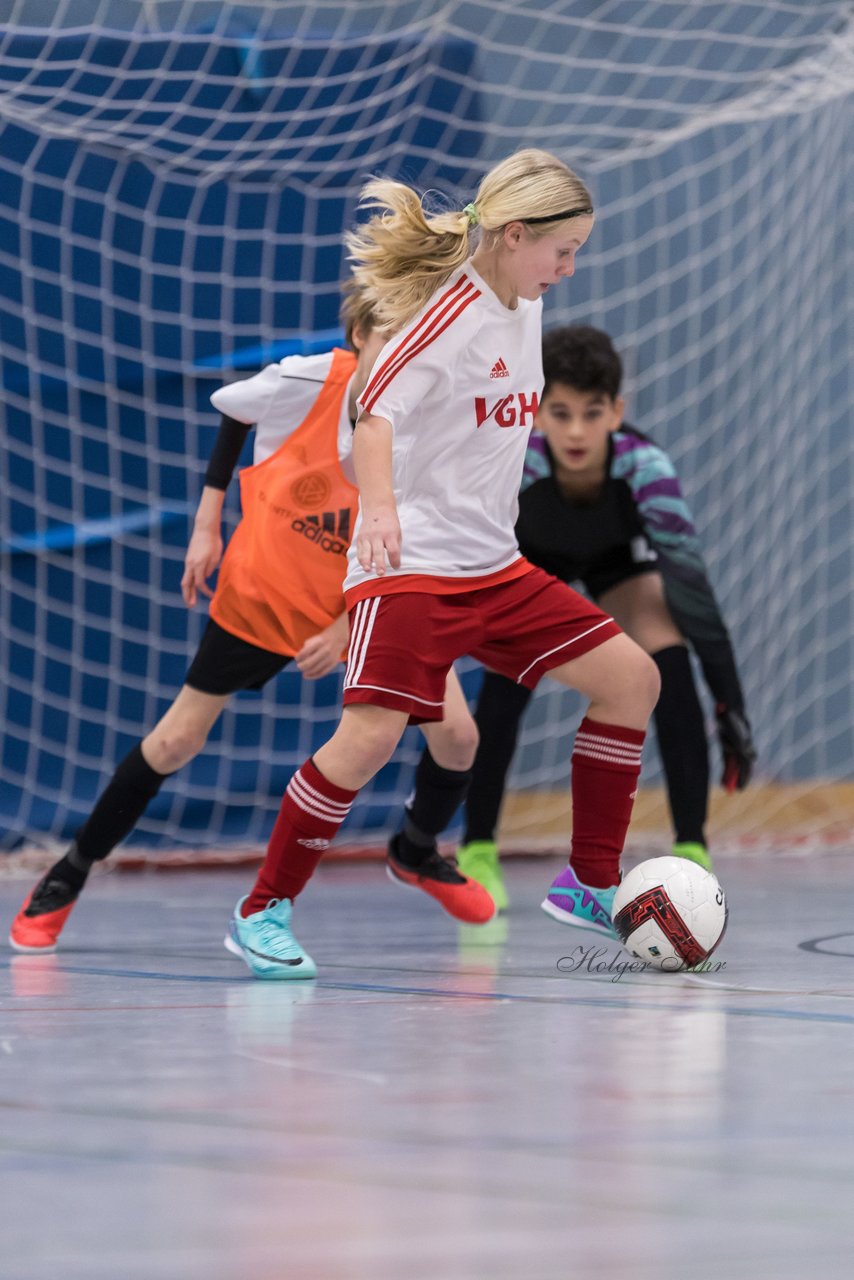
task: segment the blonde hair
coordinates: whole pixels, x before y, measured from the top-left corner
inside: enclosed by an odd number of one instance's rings
[[[558,229],[564,213],[569,217],[592,212],[592,198],[583,183],[566,165],[549,152],[525,148],[499,163],[482,180],[475,201],[463,210],[428,215],[417,192],[403,183],[374,178],[362,189],[360,207],[378,210],[368,221],[344,237],[356,284],[370,301],[378,323],[395,330],[406,324],[471,255],[471,235],[476,225],[490,241],[511,221],[525,222],[531,235],[541,236]]]
[[[358,325],[368,334],[378,325],[375,305],[365,288],[360,282],[351,277],[341,285],[342,300],[340,310],[340,318],[344,327],[345,340],[348,347],[354,350],[353,331]]]

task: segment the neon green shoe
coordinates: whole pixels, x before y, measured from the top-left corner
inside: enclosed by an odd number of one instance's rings
[[[497,844],[492,841],[474,841],[460,847],[457,853],[457,864],[461,874],[476,881],[486,889],[494,901],[497,911],[506,910],[509,901],[501,870]]]
[[[674,856],[684,858],[697,864],[707,871],[713,873],[712,860],[705,846],[699,843],[685,842],[674,844],[672,851]]]

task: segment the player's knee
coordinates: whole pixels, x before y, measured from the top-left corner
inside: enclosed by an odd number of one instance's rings
[[[452,745],[455,755],[456,762],[453,767],[459,771],[472,769],[479,745],[479,735],[476,723],[471,718],[459,724],[455,724],[452,731]]]
[[[400,732],[396,725],[378,721],[362,727],[358,745],[358,757],[370,777],[391,759],[400,739]]]
[[[473,718],[469,717],[434,726],[431,732],[426,734],[431,755],[436,763],[445,769],[462,772],[472,768],[476,756],[479,743],[479,733]]]
[[[654,661],[636,644],[624,648],[620,656],[620,662],[614,666],[604,687],[599,691],[594,699],[601,709],[606,709],[620,723],[641,725],[648,720],[656,704],[660,691],[660,674]]]
[[[631,674],[633,694],[637,699],[640,707],[647,715],[651,715],[660,695],[661,685],[661,679],[659,670],[653,659],[646,653],[638,648],[634,661],[634,669]]]
[[[206,730],[194,725],[189,724],[172,726],[162,729],[158,726],[143,742],[142,747],[144,757],[151,768],[160,773],[167,774],[175,772],[183,767],[198,755],[205,745],[207,738]]]
[[[359,790],[390,760],[399,742],[406,724],[406,714],[368,705],[345,706],[342,719],[331,738],[313,754],[314,763],[324,777],[335,785],[348,789]]]

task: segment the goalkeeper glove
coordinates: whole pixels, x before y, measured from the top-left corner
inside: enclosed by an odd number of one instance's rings
[[[719,738],[723,760],[723,768],[721,783],[727,792],[731,793],[745,788],[750,780],[757,753],[753,743],[749,722],[743,713],[728,709],[724,704],[718,704],[716,710]]]

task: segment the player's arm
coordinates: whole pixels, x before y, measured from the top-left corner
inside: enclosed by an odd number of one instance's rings
[[[686,573],[684,561],[679,564],[673,555],[668,562],[659,554],[668,606],[678,628],[691,644],[699,659],[707,686],[714,700],[723,765],[721,783],[728,792],[744,789],[750,780],[757,757],[732,643],[708,578],[698,573],[695,564],[693,574]]]
[[[676,625],[697,653],[706,683],[715,703],[723,765],[721,784],[730,792],[747,786],[757,757],[731,639],[709,578],[696,530],[672,463],[661,449],[641,441],[630,456],[630,468],[626,473],[641,519],[659,559],[668,607]]]
[[[323,630],[308,639],[295,657],[295,662],[302,676],[309,679],[317,679],[329,673],[340,662],[347,647],[349,636],[348,613],[345,611]]]
[[[205,475],[204,486],[194,519],[193,528],[185,559],[181,587],[183,597],[189,608],[196,605],[199,593],[211,598],[213,592],[206,582],[219,565],[223,553],[222,528],[222,513],[226,491],[251,426],[224,414]]]
[[[384,348],[358,401],[361,413],[355,428],[352,457],[360,496],[361,517],[356,544],[357,559],[364,571],[384,575],[387,563],[396,570],[401,564],[401,532],[394,492],[392,456],[393,424],[405,423],[413,409],[433,397],[440,385],[449,383],[480,321],[463,311],[452,328],[426,325],[422,316],[416,316]]]
[[[353,463],[360,496],[361,522],[356,548],[359,563],[365,571],[375,570],[379,577],[385,573],[386,561],[393,568],[400,568],[400,546],[401,534],[392,480],[392,425],[387,419],[363,411],[357,423],[353,441]]]
[[[213,593],[206,582],[219,565],[223,550],[221,520],[225,495],[251,426],[262,422],[275,398],[288,383],[286,361],[268,366],[256,375],[221,387],[210,396],[211,402],[222,415],[220,426],[208,464],[202,492],[186,557],[181,586],[185,602],[191,607],[196,604],[199,592],[211,598]]]

